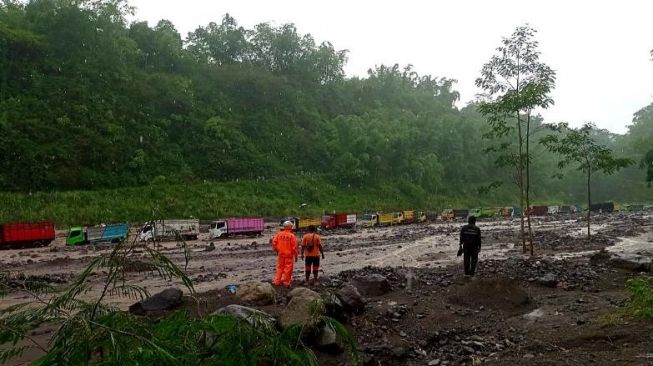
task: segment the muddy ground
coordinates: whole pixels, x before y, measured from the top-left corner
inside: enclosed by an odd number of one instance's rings
[[[536,257],[523,256],[517,232],[519,220],[491,220],[479,222],[484,238],[478,273],[475,278],[465,278],[457,254],[459,222],[440,222],[382,228],[356,229],[324,233],[324,240],[327,257],[322,264],[322,280],[317,290],[333,291],[357,273],[381,273],[392,283],[392,292],[369,299],[365,311],[348,319],[348,326],[357,340],[362,360],[369,365],[548,364],[653,365],[653,321],[630,319],[608,322],[606,316],[622,308],[629,296],[623,285],[636,272],[615,268],[594,253],[601,249],[653,256],[653,220],[650,213],[602,215],[595,217],[594,238],[590,245],[584,238],[586,223],[579,217],[538,218],[534,219]],[[262,237],[216,240],[213,248],[203,235],[196,241],[188,243],[192,252],[188,272],[203,303],[199,310],[193,300],[187,300],[189,310],[207,313],[238,300],[224,289],[226,285],[272,279],[275,258],[267,243],[275,229],[269,228]],[[0,251],[0,264],[19,276],[41,276],[62,286],[82,270],[98,253],[110,251],[110,247],[65,247],[63,235],[47,248]],[[163,281],[148,273],[133,273],[132,278],[153,293],[174,284]],[[338,365],[351,363],[347,354],[334,355],[318,353],[321,365]],[[176,243],[165,243],[162,251],[179,263],[183,263],[183,253]],[[26,295],[12,293],[1,301],[0,308],[28,300]],[[284,308],[283,290],[278,290],[278,303],[263,309],[277,316]],[[112,296],[107,301],[125,310],[134,300]],[[555,287],[546,287],[537,279],[551,273],[557,278]],[[302,265],[295,268],[296,279],[302,278]],[[100,284],[102,273],[97,273],[92,279]],[[46,333],[35,335],[45,340],[50,336]]]

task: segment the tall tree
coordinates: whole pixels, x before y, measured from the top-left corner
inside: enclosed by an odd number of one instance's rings
[[[558,163],[558,167],[561,169],[571,164],[576,164],[578,170],[582,171],[586,176],[587,200],[588,207],[587,212],[587,229],[588,243],[591,238],[590,226],[591,208],[591,180],[594,173],[601,172],[610,176],[620,169],[632,164],[632,160],[625,158],[617,158],[613,156],[612,150],[600,144],[595,140],[596,128],[593,124],[589,123],[577,129],[569,128],[568,124],[564,123],[556,125],[549,125],[550,128],[560,133],[557,134],[551,134],[541,139],[540,143],[544,145],[550,151],[560,154],[563,158]]]
[[[649,186],[649,187],[653,186],[653,149],[650,149],[642,159],[640,165],[643,169],[646,169],[646,180]]]
[[[555,71],[541,61],[537,42],[534,38],[536,30],[527,25],[516,28],[511,37],[503,39],[501,46],[496,49],[497,53],[482,68],[481,75],[476,81],[476,85],[484,90],[485,94],[479,106],[480,112],[487,117],[491,130],[488,136],[501,139],[513,135],[516,128],[517,152],[506,155],[499,159],[502,163],[515,164],[517,172],[517,183],[519,187],[521,212],[520,225],[523,249],[526,253],[524,222],[524,213],[526,211],[529,231],[530,253],[533,254],[533,241],[530,214],[525,208],[530,206],[530,158],[531,114],[535,108],[547,108],[554,103],[549,94],[555,85]],[[509,144],[504,143],[500,145],[502,150],[509,148]]]

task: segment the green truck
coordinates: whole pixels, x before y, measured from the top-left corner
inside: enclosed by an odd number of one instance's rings
[[[111,243],[116,243],[126,239],[129,229],[128,224],[124,223],[119,223],[117,224],[102,225],[91,227],[78,226],[70,228],[66,241],[66,244],[71,246],[88,244]]]

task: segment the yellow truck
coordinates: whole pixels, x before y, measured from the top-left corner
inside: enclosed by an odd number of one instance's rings
[[[322,217],[304,217],[300,218],[292,217],[288,217],[281,220],[280,223],[282,226],[284,221],[290,221],[293,223],[295,231],[302,231],[307,230],[310,225],[313,225],[320,228],[322,221]]]
[[[392,215],[392,225],[401,224],[404,222],[404,213],[402,212],[393,212]]]
[[[380,226],[393,225],[393,213],[372,213],[361,216],[363,217],[359,220],[358,219],[358,224],[363,227],[369,227]]]
[[[359,219],[357,223],[361,226],[364,227],[373,227],[377,225],[378,223],[378,215],[376,214],[365,214]]]
[[[441,214],[441,219],[444,220],[453,220],[455,217],[455,213],[453,209],[444,209]]]
[[[382,226],[389,225],[393,225],[394,223],[394,214],[392,213],[378,213],[377,225]]]
[[[416,212],[412,210],[407,210],[403,211],[403,223],[406,224],[414,223],[416,220]]]
[[[415,221],[419,223],[428,221],[427,220],[427,216],[426,212],[421,211],[417,211],[415,217]]]

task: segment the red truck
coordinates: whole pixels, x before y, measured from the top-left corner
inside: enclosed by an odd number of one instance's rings
[[[533,206],[529,208],[528,207],[527,212],[532,216],[546,216],[548,213],[548,206]]]
[[[55,238],[55,227],[53,222],[47,221],[42,222],[20,223],[10,223],[0,224],[0,248],[36,247],[42,246],[46,246],[52,242]]]
[[[356,223],[356,214],[346,213],[335,213],[331,214],[326,214],[322,217],[321,228],[327,230],[338,228],[349,228],[353,227]]]

